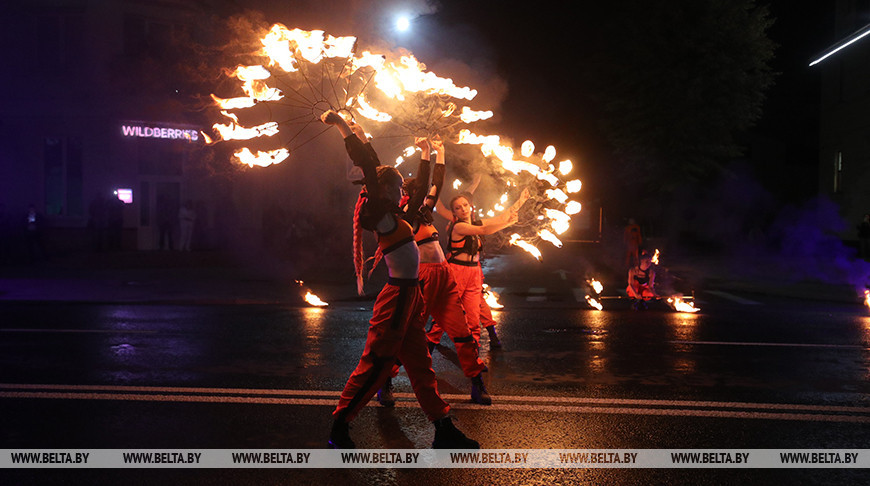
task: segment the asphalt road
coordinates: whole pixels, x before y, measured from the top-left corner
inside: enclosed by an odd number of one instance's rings
[[[589,310],[569,289],[501,288],[505,309],[497,314],[504,348],[491,351],[484,336],[481,349],[489,368],[487,381],[495,403],[490,408],[469,403],[469,385],[456,364],[455,352],[446,338],[432,356],[441,392],[451,402],[458,426],[489,449],[863,449],[870,434],[868,362],[870,315],[862,306],[728,293],[711,289],[697,296],[698,314],[676,313],[663,308],[634,313],[618,298],[605,303],[606,311]],[[363,349],[370,302],[337,302],[323,309],[263,305],[118,305],[0,302],[0,400],[2,449],[84,448],[93,449],[317,449],[324,447],[336,398]],[[862,470],[521,470],[517,469],[401,470],[397,469],[277,471],[251,469],[167,471],[86,470],[82,471],[0,470],[14,484],[129,482],[148,484],[165,480],[202,484],[648,484],[657,482],[707,484],[766,482],[785,478],[796,484],[866,481]],[[433,430],[415,403],[404,372],[395,380],[400,400],[395,410],[371,405],[355,421],[350,432],[361,449],[424,449],[430,447]]]

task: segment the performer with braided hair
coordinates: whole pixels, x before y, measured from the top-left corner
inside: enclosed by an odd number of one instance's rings
[[[361,167],[364,175],[364,187],[357,202],[354,216],[355,238],[355,263],[358,287],[361,293],[363,280],[362,229],[374,231],[388,269],[389,279],[375,301],[364,350],[359,362],[346,384],[333,415],[334,420],[328,441],[332,448],[354,448],[348,424],[370,400],[390,375],[398,358],[404,365],[421,408],[435,427],[434,448],[479,448],[479,444],[466,436],[454,426],[448,414],[450,407],[440,396],[426,343],[423,315],[423,299],[418,278],[420,256],[409,224],[399,216],[398,204],[402,195],[402,177],[395,168],[382,166],[361,128],[356,123],[352,126],[334,111],[326,111],[321,118],[324,123],[337,127],[344,139],[346,149],[355,165]]]
[[[445,171],[446,151],[443,143],[439,138],[430,142],[426,140],[418,141],[418,145],[423,151],[423,160],[428,159],[431,146],[436,151],[436,163],[432,172],[431,188],[428,179],[428,173],[421,170],[415,179],[407,179],[404,187],[410,202],[406,205],[405,218],[412,226],[420,255],[420,278],[425,305],[424,322],[431,315],[447,333],[454,342],[460,365],[466,377],[471,380],[471,400],[476,403],[490,405],[492,401],[483,382],[482,373],[487,368],[479,356],[479,346],[467,325],[459,291],[453,278],[439,241],[439,235],[433,223],[432,211],[435,206],[443,186]],[[390,379],[378,393],[378,400],[382,405],[389,406],[393,404]],[[416,202],[421,194],[426,194],[425,202],[419,207]]]

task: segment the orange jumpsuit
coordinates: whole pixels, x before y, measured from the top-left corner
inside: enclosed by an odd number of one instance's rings
[[[452,275],[450,265],[446,262],[438,263],[422,263],[420,269],[420,277],[423,287],[424,301],[426,305],[425,313],[426,319],[430,314],[434,319],[433,328],[438,327],[437,341],[431,339],[434,335],[431,330],[426,338],[435,343],[440,342],[441,334],[445,331],[454,342],[460,365],[466,377],[474,377],[480,374],[486,367],[479,355],[478,339],[473,336],[468,327],[459,289]],[[433,238],[437,241],[437,234],[433,225],[421,225],[417,235],[418,242]]]
[[[469,262],[462,261],[454,258],[455,254],[464,253],[473,255],[480,251],[480,238],[475,235],[468,235],[459,240],[452,240],[453,223],[448,230],[448,242],[450,253],[448,257],[449,267],[461,299],[462,307],[465,311],[465,318],[466,326],[473,336],[476,343],[479,343],[481,334],[480,318],[482,295],[482,272],[479,261]],[[439,342],[444,331],[437,318],[427,335],[429,342]]]

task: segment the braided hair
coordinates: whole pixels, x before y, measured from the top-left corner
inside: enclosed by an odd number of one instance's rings
[[[363,245],[363,229],[360,221],[363,207],[368,199],[367,191],[364,186],[359,195],[355,206],[353,220],[353,258],[358,294],[364,296],[364,268],[365,264],[368,260],[365,258]],[[395,167],[387,166],[377,166],[377,173],[378,184],[382,186],[393,178],[401,178],[401,175]],[[369,277],[374,269],[383,257],[382,251],[378,248],[373,258],[374,262]]]

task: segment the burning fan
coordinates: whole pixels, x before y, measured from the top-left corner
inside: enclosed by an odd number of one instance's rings
[[[353,37],[335,37],[318,30],[289,29],[276,23],[258,40],[262,48],[249,55],[252,61],[226,73],[236,80],[243,96],[224,98],[212,95],[224,122],[213,124],[214,137],[203,134],[207,142],[230,141],[244,145],[233,153],[235,158],[251,167],[280,163],[301,147],[329,129],[318,120],[324,111],[333,110],[353,119],[369,119],[374,140],[395,138],[408,148],[396,150],[396,165],[414,153],[413,138],[439,136],[446,141],[480,146],[481,154],[491,162],[490,171],[506,182],[505,195],[488,213],[503,210],[510,190],[532,186],[533,209],[513,228],[515,232],[506,242],[524,249],[540,260],[542,254],[536,246],[542,240],[561,248],[558,236],[568,230],[572,216],[581,210],[581,204],[569,197],[581,189],[581,180],[563,180],[574,169],[570,159],[553,165],[556,148],[549,145],[543,153],[536,153],[532,141],[525,141],[518,151],[497,135],[483,136],[474,134],[467,128],[470,124],[492,117],[492,110],[476,111],[465,105],[477,96],[477,90],[455,85],[452,80],[432,73],[411,54],[374,54],[370,52],[356,53],[357,38]]]
[[[213,125],[217,138],[206,136],[207,141],[253,140],[276,139],[272,149],[255,152],[245,146],[233,153],[237,159],[250,166],[265,166],[283,161],[295,150],[329,129],[320,122],[320,115],[328,109],[344,113],[351,118],[363,118],[376,122],[375,138],[395,137],[413,141],[414,136],[448,138],[457,126],[491,117],[493,112],[478,112],[456,103],[474,98],[478,92],[466,87],[458,87],[449,79],[441,78],[430,72],[410,54],[394,60],[368,52],[355,56],[356,37],[334,37],[321,31],[292,30],[276,23],[260,41],[262,48],[252,56],[262,64],[239,66],[227,74],[237,79],[245,96],[230,98],[211,96],[227,121]]]

